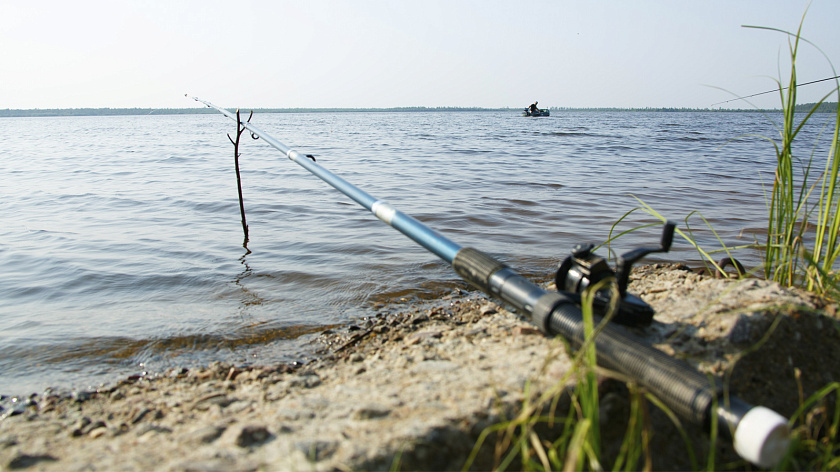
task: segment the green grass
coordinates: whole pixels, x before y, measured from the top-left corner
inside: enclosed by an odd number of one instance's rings
[[[801,40],[801,23],[796,34],[781,31],[791,37],[790,46],[791,68],[788,89],[783,92],[781,81],[777,81],[785,121],[778,127],[779,141],[767,139],[773,144],[777,159],[776,173],[770,198],[767,237],[764,249],[764,277],[789,286],[800,285],[819,294],[837,296],[840,292],[838,277],[834,267],[840,252],[840,214],[837,210],[840,195],[837,186],[840,169],[840,151],[837,146],[840,133],[840,119],[836,119],[830,148],[822,174],[812,184],[809,180],[816,156],[813,151],[805,161],[794,154],[794,139],[809,121],[819,105],[833,94],[840,94],[837,88],[826,96],[797,123],[795,118],[796,102],[796,60]],[[800,165],[801,175],[798,179],[794,163]],[[812,235],[806,234],[811,228],[815,229]],[[809,236],[814,236],[809,248]],[[840,118],[840,111],[836,111],[836,118]],[[813,194],[817,202],[811,203]]]

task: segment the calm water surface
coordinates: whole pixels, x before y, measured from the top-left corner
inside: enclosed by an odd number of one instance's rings
[[[0,120],[0,394],[26,394],[52,386],[83,389],[129,375],[221,360],[239,364],[302,361],[311,357],[318,331],[376,313],[376,303],[436,297],[463,285],[448,266],[262,142],[245,139],[241,164],[250,241],[244,249],[230,142],[225,135],[235,124],[221,115],[166,116],[7,118]],[[317,156],[318,163],[461,244],[491,253],[528,276],[543,281],[577,242],[604,242],[613,224],[637,204],[631,193],[679,223],[692,211],[701,212],[728,245],[746,244],[764,235],[765,214],[762,184],[771,182],[776,159],[770,142],[746,135],[778,136],[767,116],[750,113],[642,113],[558,112],[550,118],[523,118],[516,112],[262,114],[253,121],[284,144]],[[621,238],[613,247],[621,253],[641,245],[658,245],[659,227]],[[696,252],[679,239],[671,252],[657,260],[697,262]],[[714,237],[696,216],[692,221],[700,240],[714,247]],[[820,129],[816,125],[799,138],[809,153]],[[640,213],[619,227],[625,229],[653,220]],[[741,253],[747,265],[759,264],[758,254]]]

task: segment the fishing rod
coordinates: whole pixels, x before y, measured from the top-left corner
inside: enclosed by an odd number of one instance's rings
[[[790,87],[784,87],[771,90],[750,95],[746,96],[738,97],[728,100],[720,102],[715,103],[711,105],[712,107],[716,105],[732,102],[732,101],[744,99],[762,95],[788,89]],[[830,77],[800,84],[797,84],[797,87],[800,87],[812,84],[840,78],[840,74],[839,76]]]
[[[558,291],[549,291],[533,283],[509,267],[477,249],[461,246],[387,203],[372,196],[316,163],[313,158],[288,147],[251,123],[239,120],[236,115],[207,101],[192,97],[196,101],[214,109],[243,126],[296,163],[355,201],[380,219],[450,264],[458,275],[475,287],[515,308],[520,313],[528,315],[545,334],[561,336],[577,349],[586,342],[580,296],[571,291],[580,291],[613,274],[604,260],[592,254],[592,245],[579,245],[561,265],[556,275]],[[719,381],[713,381],[683,361],[676,359],[649,345],[620,326],[611,322],[605,324],[594,339],[598,364],[633,379],[656,396],[675,413],[711,432],[714,423],[722,435],[732,440],[735,451],[744,459],[762,467],[770,467],[778,463],[787,452],[790,433],[786,418],[763,406],[754,406],[727,393]],[[670,223],[665,226],[659,248],[639,248],[620,257],[617,267],[622,303],[631,321],[649,322],[653,314],[641,300],[626,293],[627,276],[633,263],[653,252],[666,252],[670,247],[675,226]]]

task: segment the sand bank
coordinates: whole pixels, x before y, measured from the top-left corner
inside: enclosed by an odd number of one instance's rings
[[[0,419],[0,468],[61,471],[104,470],[244,471],[259,470],[460,470],[485,429],[517,414],[525,401],[556,387],[573,363],[562,340],[546,338],[528,322],[479,294],[460,291],[446,297],[322,334],[323,356],[312,364],[251,367],[213,364],[201,369],[175,369],[159,375],[127,379],[98,391],[4,399]],[[764,405],[790,416],[800,404],[799,399],[840,378],[840,336],[834,308],[809,295],[760,280],[731,281],[700,276],[680,266],[653,265],[637,268],[630,287],[658,310],[653,326],[635,332],[666,352],[684,358],[702,370],[728,380],[731,390],[748,402]],[[650,406],[651,458],[654,469],[684,469],[691,466],[685,443],[668,417]],[[601,424],[606,458],[615,453],[626,428],[629,401],[626,384],[605,378],[601,383]],[[701,465],[710,448],[708,437],[697,427],[683,424]],[[474,469],[493,468],[497,436],[490,435],[476,457]],[[718,464],[739,463],[729,444],[720,440],[715,446]],[[560,412],[569,405],[568,394],[558,403]],[[553,432],[545,428],[546,440]]]

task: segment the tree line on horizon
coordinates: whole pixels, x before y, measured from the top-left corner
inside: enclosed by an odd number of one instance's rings
[[[0,117],[47,117],[70,116],[102,116],[209,114],[216,113],[213,109],[202,107],[196,108],[77,108],[55,109],[0,109]],[[390,108],[255,108],[253,112],[262,113],[305,113],[346,112],[462,112],[517,111],[521,108],[443,107],[394,107]],[[550,109],[562,112],[566,111],[655,112],[780,112],[780,109],[727,109],[660,107],[633,108],[585,107],[556,107]],[[834,102],[823,102],[817,108],[816,113],[836,113],[838,104]],[[816,102],[796,105],[796,112],[807,112],[816,106]]]

